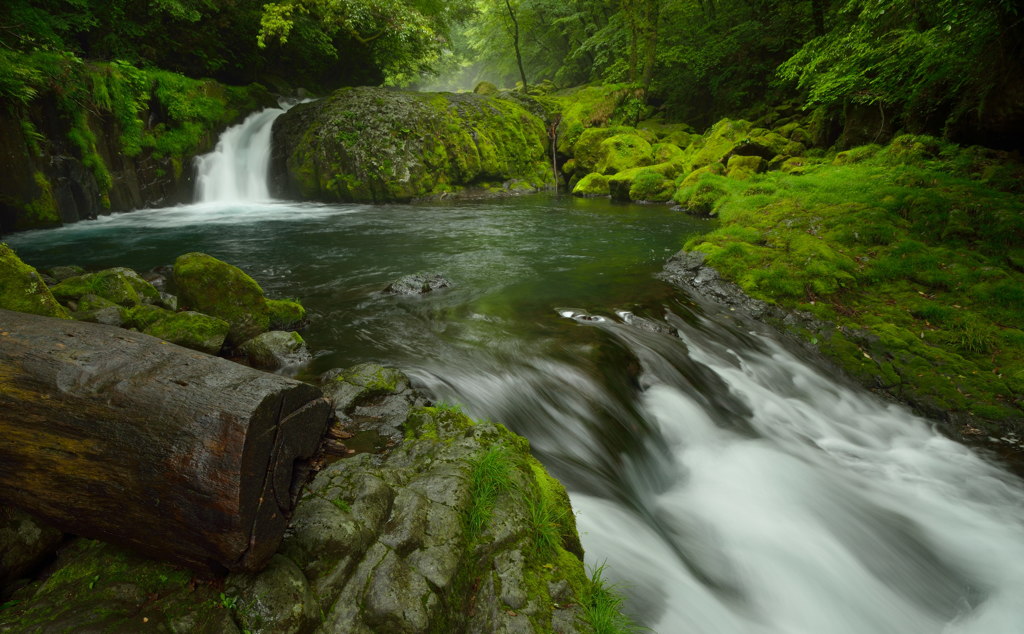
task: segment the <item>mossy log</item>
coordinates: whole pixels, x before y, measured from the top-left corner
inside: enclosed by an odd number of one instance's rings
[[[68,532],[126,545],[152,557],[207,571],[254,571],[260,569],[278,548],[300,487],[308,473],[308,461],[319,445],[330,415],[330,405],[318,388],[164,342],[154,337],[117,328],[0,310],[0,499],[30,511]]]

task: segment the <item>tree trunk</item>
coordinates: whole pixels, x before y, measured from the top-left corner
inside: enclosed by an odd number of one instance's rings
[[[0,310],[0,500],[26,509],[68,532],[125,545],[152,557],[207,571],[257,571],[279,547],[289,517],[327,424],[331,405],[315,387],[176,346],[150,336],[116,328]]]
[[[505,4],[513,26],[512,30],[513,44],[518,68],[520,73],[522,84],[522,90],[524,93],[528,92],[528,85],[523,65],[519,41],[519,27],[515,12],[512,7],[509,0],[505,0]]]
[[[826,32],[824,18],[826,0],[811,0],[811,6],[812,16],[815,28],[815,36],[824,36]]]

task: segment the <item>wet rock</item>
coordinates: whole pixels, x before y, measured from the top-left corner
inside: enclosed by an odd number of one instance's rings
[[[438,273],[418,273],[405,276],[393,282],[385,289],[386,293],[401,295],[412,295],[423,294],[451,286],[451,282]]]
[[[89,294],[80,298],[75,305],[75,310],[72,315],[74,319],[84,321],[120,327],[125,326],[129,320],[129,312],[124,308],[104,298],[94,294]]]
[[[256,368],[267,370],[275,370],[291,366],[297,366],[308,362],[312,357],[302,337],[296,332],[274,330],[260,334],[244,343],[237,350],[247,357],[249,364]]]
[[[426,400],[417,392],[412,389],[408,378],[398,370],[367,362],[345,370],[337,369],[328,372],[321,376],[320,385],[324,392],[333,402],[336,416],[346,430],[351,433],[371,432],[379,435],[383,442],[397,442],[403,438],[403,425],[412,409],[426,404]]]
[[[35,268],[24,263],[6,244],[0,243],[0,308],[16,311],[61,318],[70,318],[66,310],[60,305],[50,289]]]
[[[57,266],[49,270],[49,275],[58,282],[62,281],[69,278],[85,274],[86,272],[83,267],[71,265],[69,266]]]
[[[5,589],[14,581],[29,573],[39,564],[54,553],[64,537],[62,532],[38,520],[24,511],[11,507],[0,507],[0,600],[6,595]]]
[[[206,254],[193,252],[178,257],[174,265],[174,280],[180,304],[185,307],[223,320],[229,324],[227,344],[238,345],[267,330],[270,324],[270,312],[262,288],[248,275],[236,267]]]
[[[229,576],[225,584],[225,595],[234,599],[237,619],[244,631],[253,634],[265,633],[288,634],[312,631],[320,620],[320,606],[301,570],[293,561],[281,555],[275,555],[265,570],[257,574],[238,574]]]
[[[145,333],[179,345],[210,354],[218,354],[225,343],[229,330],[229,325],[226,321],[200,313],[191,311],[172,313],[168,312],[164,317],[158,319],[141,331]]]

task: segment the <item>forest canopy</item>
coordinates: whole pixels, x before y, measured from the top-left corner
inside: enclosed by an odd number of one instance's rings
[[[546,83],[561,87],[593,82],[633,83],[648,102],[672,118],[703,126],[723,116],[741,116],[763,104],[792,101],[842,112],[856,107],[874,107],[887,122],[905,129],[1000,143],[1024,118],[1024,15],[1014,0],[490,0],[203,0],[7,0],[0,9],[0,51],[66,51],[86,59],[118,60],[236,84],[260,81],[272,89],[302,86],[317,92],[354,84],[433,85],[470,89],[480,80],[526,88]]]

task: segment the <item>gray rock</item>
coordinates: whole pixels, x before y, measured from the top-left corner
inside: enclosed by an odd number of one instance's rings
[[[28,573],[43,560],[54,552],[64,537],[62,532],[38,520],[24,511],[11,507],[0,507],[0,596],[4,595],[4,588],[17,579]]]
[[[275,370],[287,367],[293,367],[306,363],[312,358],[304,341],[298,333],[291,331],[269,331],[256,336],[242,344],[238,350],[247,357],[249,362],[253,367],[266,370]]]
[[[404,276],[393,282],[389,286],[384,289],[386,293],[398,295],[416,295],[425,294],[442,288],[451,287],[451,282],[438,273],[418,273]]]
[[[404,422],[413,408],[424,405],[426,401],[421,395],[412,389],[408,378],[400,371],[371,363],[364,363],[351,368],[330,370],[321,376],[320,385],[324,392],[333,401],[336,416],[346,430],[351,433],[374,433],[379,435],[381,442],[394,444],[402,439]]]
[[[319,605],[309,586],[308,581],[296,564],[288,558],[278,554],[272,558],[267,568],[258,574],[241,574],[229,576],[225,584],[225,595],[239,597],[236,609],[237,619],[244,630],[253,634],[273,633],[278,634],[295,634],[312,631],[320,620]]]

